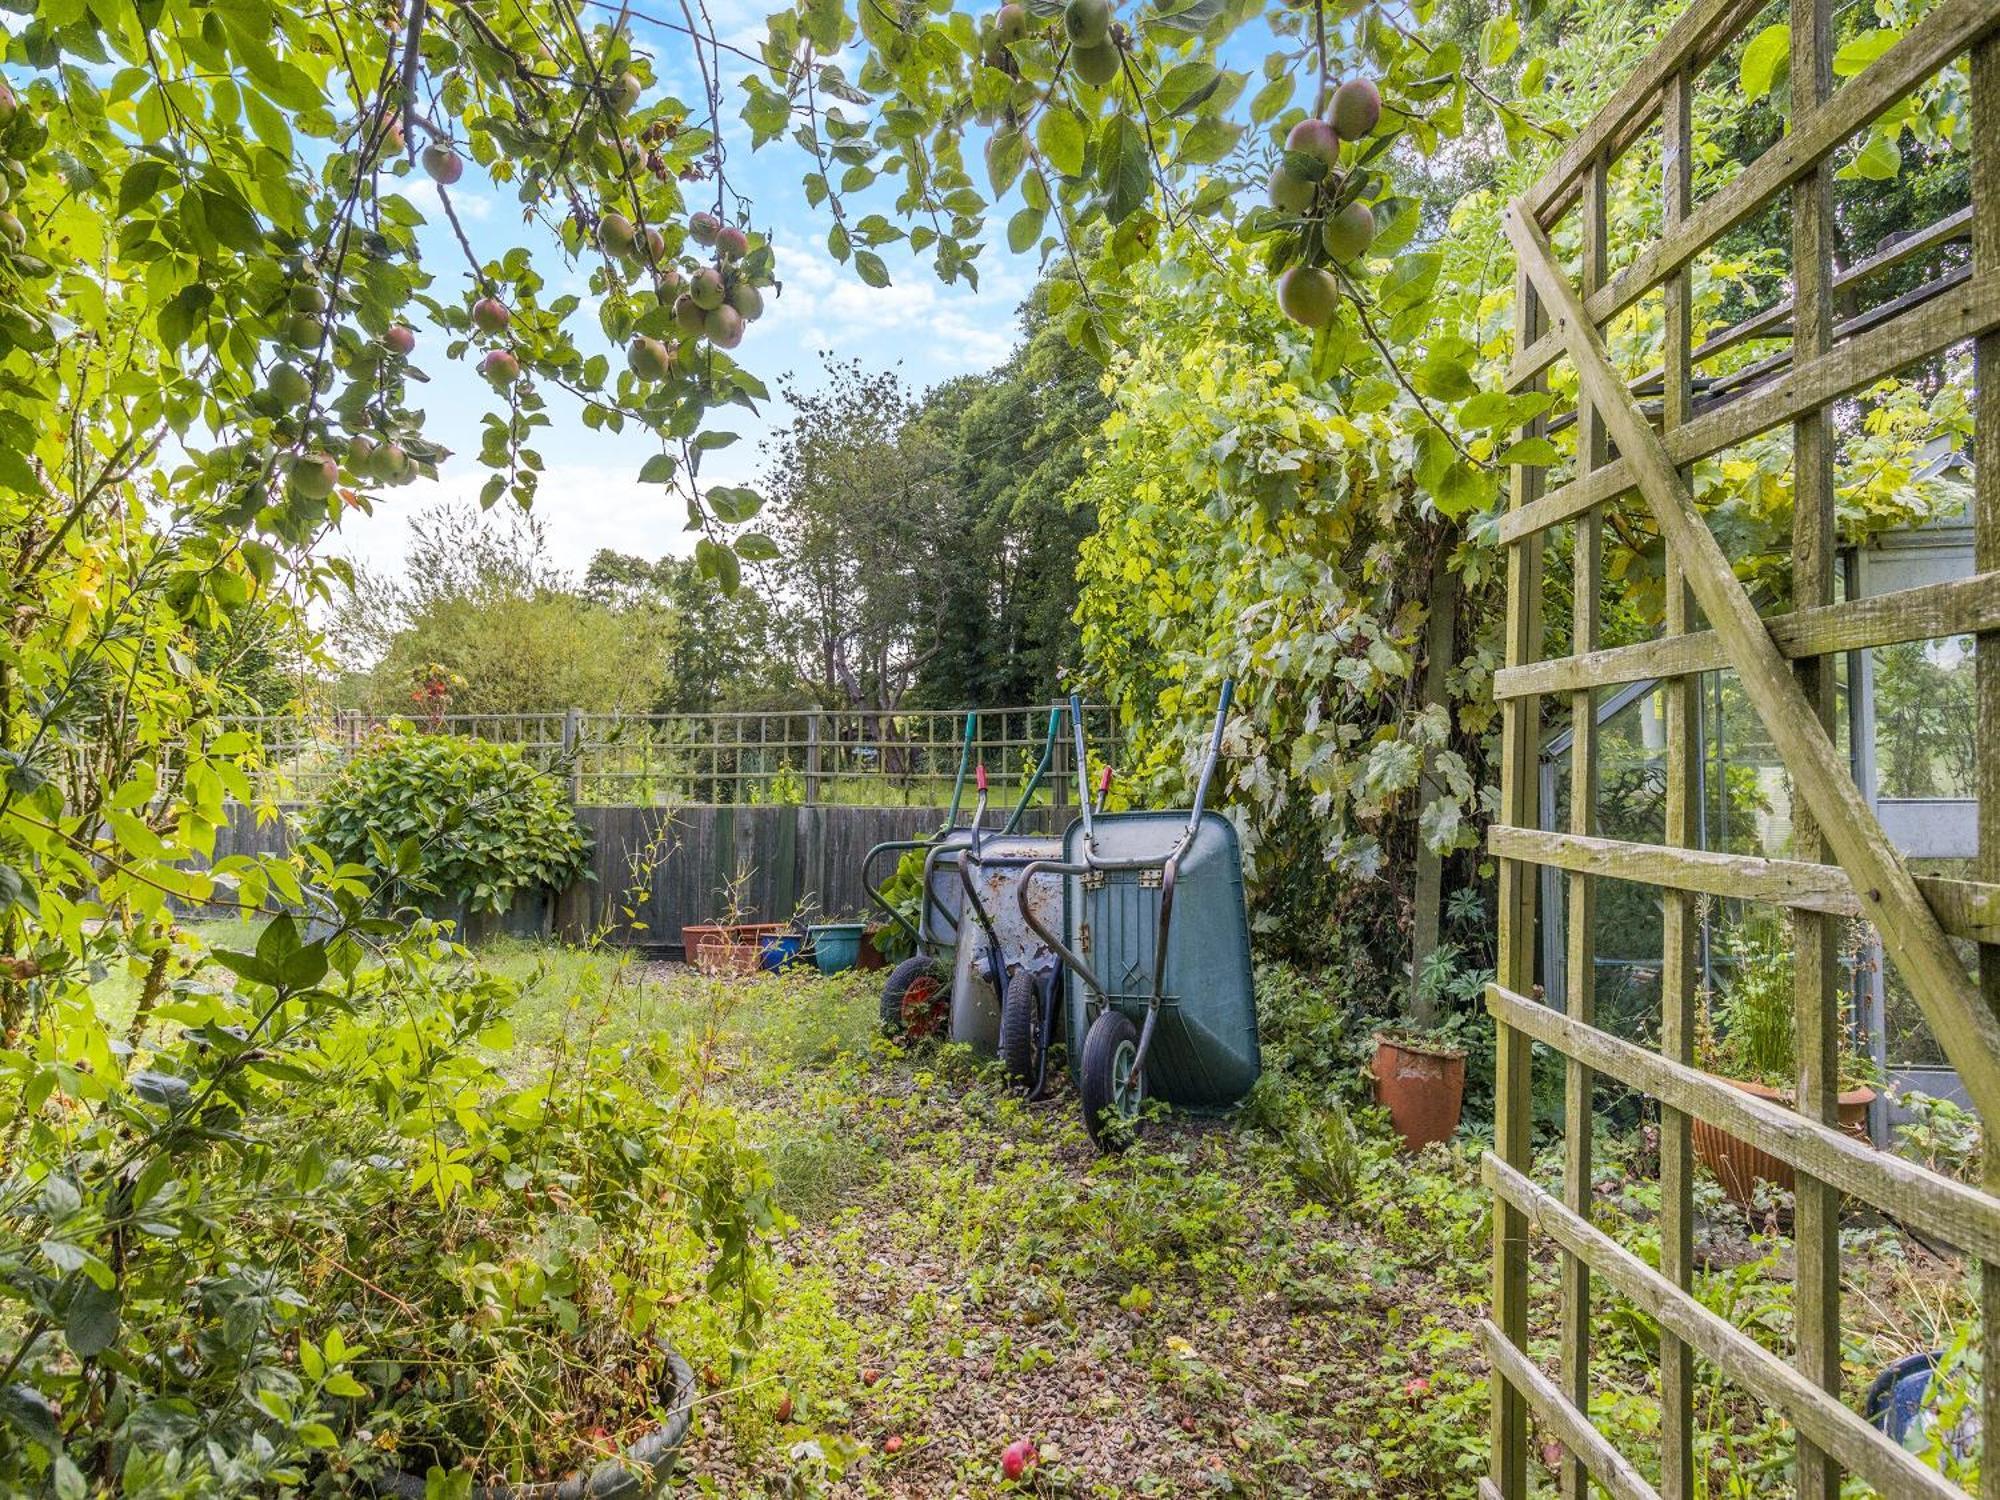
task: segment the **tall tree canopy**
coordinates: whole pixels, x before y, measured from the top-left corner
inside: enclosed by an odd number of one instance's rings
[[[950,492],[947,517],[954,563],[936,583],[952,600],[941,621],[939,649],[920,673],[919,696],[935,705],[997,705],[1034,703],[1060,693],[1079,664],[1076,573],[1078,547],[1094,527],[1094,509],[1070,493],[1090,456],[1092,440],[1108,408],[1100,364],[1068,341],[1047,311],[1050,283],[1044,282],[1022,308],[1022,339],[1005,363],[992,372],[963,379],[930,394],[924,419],[938,429],[948,454]]]
[[[785,540],[777,574],[795,625],[796,672],[826,706],[890,710],[899,706],[938,647],[938,632],[950,593],[940,582],[956,563],[949,526],[949,490],[939,433],[921,419],[921,408],[895,371],[865,372],[857,362],[834,361],[823,389],[786,388],[795,415],[771,447],[765,486],[771,497],[773,530]]]

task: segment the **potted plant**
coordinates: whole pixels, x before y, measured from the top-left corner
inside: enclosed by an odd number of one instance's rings
[[[1740,1091],[1790,1108],[1794,1104],[1797,1064],[1793,954],[1784,928],[1776,919],[1735,924],[1721,936],[1733,970],[1719,997],[1705,987],[1698,997],[1696,1048],[1700,1068]],[[1692,1120],[1692,1146],[1697,1159],[1715,1176],[1732,1202],[1750,1206],[1759,1181],[1788,1192],[1796,1187],[1791,1165],[1758,1147],[1731,1136],[1707,1120]],[[1842,1025],[1838,1058],[1840,1067],[1838,1105],[1840,1129],[1866,1142],[1868,1109],[1875,1097],[1864,1062],[1852,1049],[1849,1027]]]
[[[789,931],[786,923],[717,922],[684,926],[683,945],[687,960],[703,974],[711,976],[742,977],[756,973],[764,965],[766,944]]]
[[[1450,1139],[1458,1127],[1463,1103],[1466,1051],[1444,1029],[1388,1029],[1375,1034],[1371,1066],[1376,1102],[1386,1108],[1407,1149],[1414,1151]]]
[[[1442,944],[1427,956],[1410,992],[1410,1025],[1376,1032],[1371,1066],[1376,1102],[1386,1108],[1407,1149],[1414,1151],[1450,1139],[1459,1125],[1463,1105],[1467,1050],[1463,1040],[1464,1006],[1475,1005],[1490,975],[1486,971],[1460,965],[1457,947]],[[1449,1004],[1452,1013],[1440,1021]]]

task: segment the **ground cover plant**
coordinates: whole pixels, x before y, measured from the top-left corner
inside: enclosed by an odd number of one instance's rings
[[[1470,1496],[1486,1460],[1486,1378],[1474,1330],[1489,1291],[1489,1201],[1476,1179],[1477,1130],[1414,1158],[1398,1153],[1360,1086],[1362,1048],[1346,1026],[1342,982],[1274,965],[1260,976],[1269,1072],[1250,1105],[1234,1121],[1159,1120],[1125,1158],[1101,1159],[1084,1138],[1069,1095],[1025,1106],[992,1068],[953,1048],[907,1050],[877,1037],[868,980],[778,977],[738,982],[717,1047],[718,1090],[770,1166],[772,1199],[786,1214],[764,1338],[736,1375],[718,1376],[688,1456],[692,1492],[722,1495],[1166,1494]],[[1973,1326],[1975,1289],[1963,1264],[1879,1222],[1853,1221],[1844,1238],[1850,1390],[1913,1348],[1951,1348]],[[698,1024],[705,1001],[683,974],[519,946],[502,963],[525,986],[516,1031],[531,1046],[598,1028],[681,1031]],[[1700,1296],[1780,1349],[1789,1338],[1791,1263],[1778,1208],[1747,1217],[1705,1188]],[[1784,1424],[1719,1380],[1702,1391],[1698,1453],[1708,1495],[1765,1495],[1790,1483],[1791,1437]],[[1605,1326],[1596,1354],[1607,1377],[1593,1415],[1638,1454],[1656,1423],[1656,1329],[1629,1313]],[[1647,1134],[1607,1131],[1596,1173],[1598,1219],[1644,1249],[1659,1202]],[[1537,1353],[1554,1355],[1557,1265],[1536,1263]],[[610,983],[626,997],[608,1012],[573,996]],[[1026,1442],[1036,1456],[1015,1481],[1006,1474],[1007,1448]],[[1560,1448],[1549,1445],[1541,1477],[1552,1485]],[[1965,1398],[1961,1363],[1947,1407]]]

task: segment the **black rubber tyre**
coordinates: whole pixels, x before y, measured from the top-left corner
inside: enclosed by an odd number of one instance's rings
[[[884,985],[880,1005],[880,1021],[885,1035],[919,1041],[934,1035],[944,1023],[949,1004],[950,973],[940,960],[921,955],[904,960],[891,971]]]
[[[1010,1082],[1024,1089],[1032,1089],[1037,1080],[1044,1041],[1042,1034],[1042,993],[1035,974],[1021,967],[1009,979],[1003,998],[1000,1015],[998,1053]]]
[[[1131,1075],[1122,1089],[1118,1084],[1136,1056],[1139,1036],[1138,1028],[1124,1015],[1109,1008],[1098,1016],[1086,1034],[1080,1068],[1081,1097],[1087,1133],[1101,1152],[1122,1152],[1133,1140],[1144,1095],[1144,1072]]]

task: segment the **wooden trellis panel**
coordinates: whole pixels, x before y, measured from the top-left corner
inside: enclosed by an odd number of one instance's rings
[[[1693,1405],[1697,1360],[1784,1415],[1798,1433],[1797,1493],[1832,1500],[1849,1474],[1887,1495],[1951,1497],[1961,1492],[1863,1422],[1841,1388],[1837,1211],[1848,1194],[1963,1247],[1982,1262],[1986,1308],[1984,1431],[2000,1432],[2000,1150],[1990,1151],[1986,1186],[1969,1187],[1846,1138],[1837,1128],[1837,924],[1859,916],[1873,923],[1984,1121],[2000,1122],[2000,0],[1942,0],[1862,72],[1835,85],[1831,0],[1793,0],[1789,130],[1733,181],[1697,204],[1690,183],[1695,80],[1762,9],[1748,0],[1696,0],[1506,221],[1517,256],[1515,391],[1538,389],[1559,359],[1575,367],[1580,392],[1574,476],[1548,488],[1538,468],[1516,468],[1500,536],[1508,548],[1500,819],[1490,835],[1500,874],[1500,961],[1487,1001],[1498,1027],[1495,1145],[1483,1173],[1496,1198],[1493,1314],[1483,1327],[1494,1374],[1492,1467],[1481,1493],[1509,1500],[1528,1495],[1530,1417],[1563,1443],[1562,1494],[1684,1498],[1694,1494]],[[1973,340],[1975,577],[1866,600],[1835,602],[1832,403],[1965,340]],[[1832,738],[1835,654],[1961,633],[1977,636],[1980,844],[1973,879],[1914,878],[1873,815]],[[1700,1117],[1788,1162],[1797,1173],[1795,1340],[1790,1361],[1771,1353],[1693,1297],[1691,1117]],[[1838,275],[1832,261],[1833,154],[1929,76],[1971,54],[1971,205]],[[1694,902],[1701,894],[1779,904],[1791,914],[1800,1062],[1795,1110],[1754,1099],[1694,1067]],[[1792,776],[1796,859],[1747,858],[1695,848],[1695,675],[1732,669]],[[1693,502],[1693,463],[1777,427],[1793,435],[1795,497],[1792,612],[1762,619]],[[1600,1077],[1655,1097],[1662,1118],[1662,1247],[1656,1269],[1590,1223],[1590,1099]],[[1597,835],[1593,691],[1658,676],[1665,684],[1667,791],[1663,843],[1643,846]],[[1638,881],[1664,889],[1660,1049],[1644,1049],[1593,1026],[1590,909],[1601,878]],[[1661,1327],[1659,1488],[1592,1426],[1589,1411],[1592,1292],[1639,1306]],[[1790,209],[1791,296],[1696,348],[1690,270],[1705,248],[1779,199]],[[1666,629],[1650,643],[1599,649],[1600,540],[1607,507],[1641,504],[1666,541]],[[1606,183],[1615,162],[1657,122],[1662,139],[1663,232],[1615,274],[1607,264]],[[1559,1052],[1567,1070],[1564,1181],[1557,1195],[1529,1177],[1531,1047]],[[1535,771],[1542,697],[1568,695],[1575,732],[1569,829],[1542,831]],[[1567,872],[1567,1014],[1534,999],[1536,867]],[[1971,266],[1840,323],[1835,294],[1945,243],[1970,238]],[[1656,289],[1665,301],[1663,366],[1629,386],[1611,363],[1601,330],[1621,311]],[[1551,1376],[1528,1357],[1528,1261],[1539,1234],[1561,1257],[1560,1369]],[[1544,534],[1574,523],[1574,624],[1569,656],[1542,660]],[[1743,340],[1789,336],[1789,350],[1695,391],[1696,365]],[[1556,261],[1549,235],[1571,211],[1579,215],[1580,285]],[[1981,944],[1976,978],[1951,947],[1954,936]],[[2000,1459],[1983,1464],[1982,1495],[2000,1500]]]

